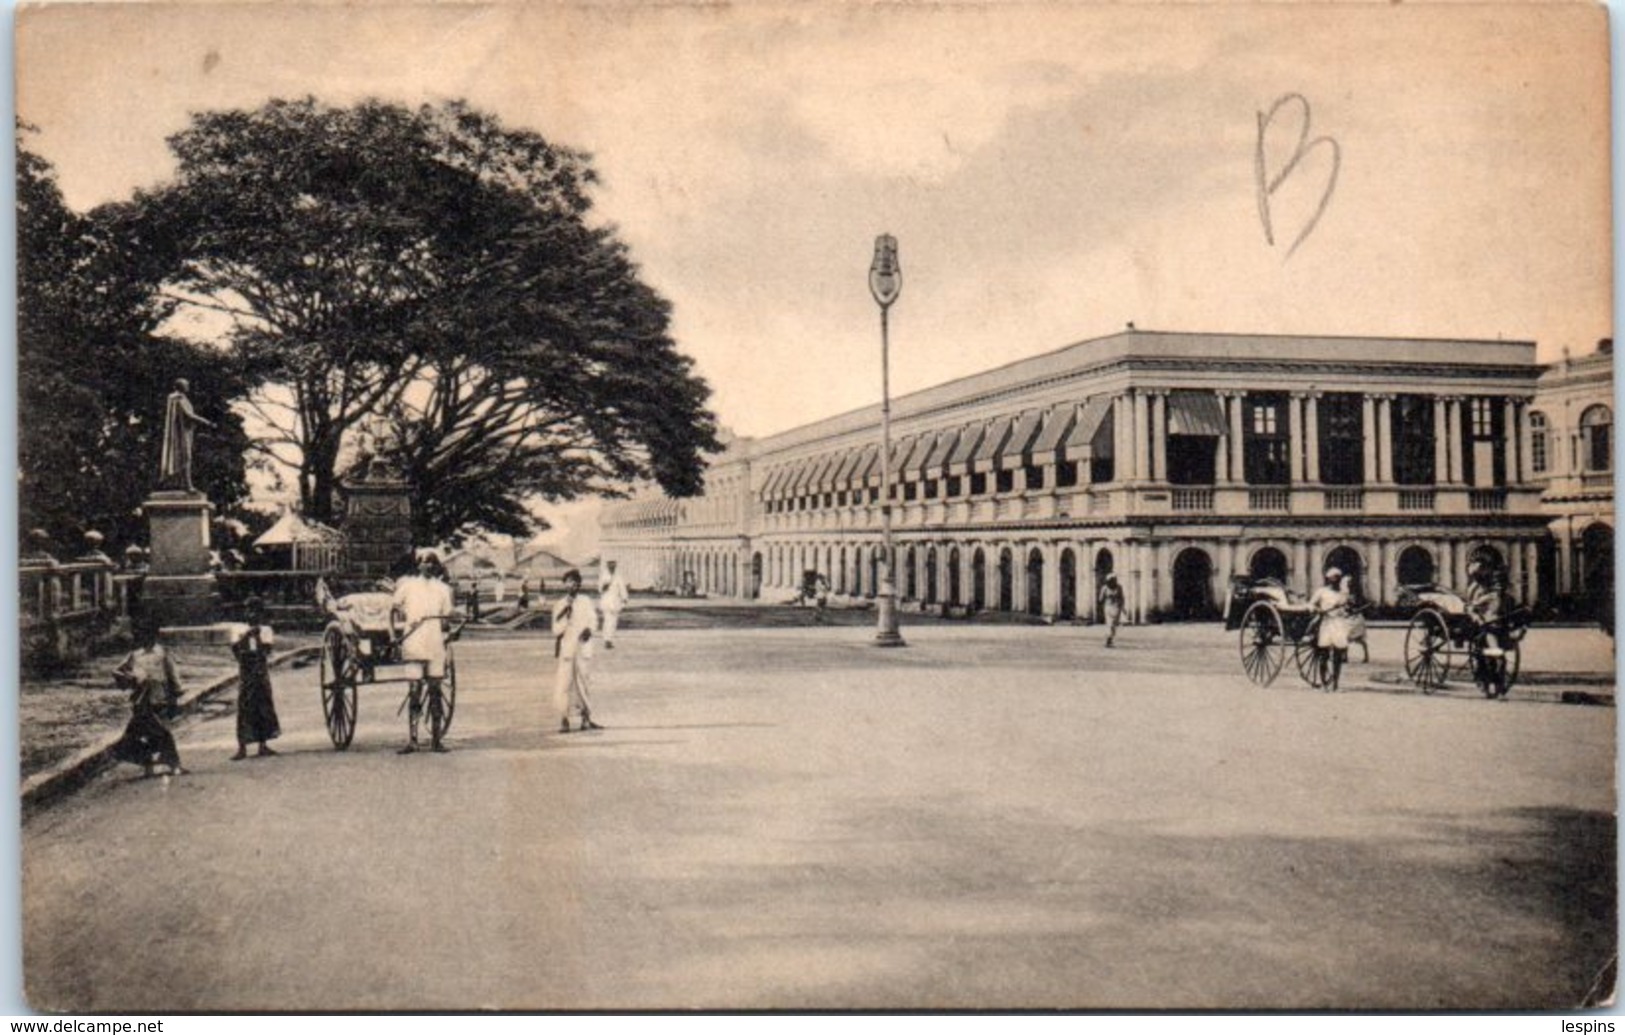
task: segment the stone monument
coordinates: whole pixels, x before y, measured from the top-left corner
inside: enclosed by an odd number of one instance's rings
[[[210,564],[210,527],[213,508],[205,496],[194,488],[191,478],[194,434],[197,425],[214,426],[195,413],[186,394],[189,387],[185,380],[178,380],[167,401],[158,490],[143,503],[142,510],[148,520],[150,541],[149,568],[141,589],[144,613],[166,626],[203,624],[212,621],[218,609],[218,596]]]
[[[409,557],[413,546],[410,483],[379,457],[364,454],[340,484],[345,500],[343,529],[348,551],[346,571],[349,576],[372,579],[395,576],[404,558]]]

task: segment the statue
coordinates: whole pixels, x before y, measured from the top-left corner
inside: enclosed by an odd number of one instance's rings
[[[213,427],[212,423],[198,416],[192,408],[187,396],[190,384],[184,379],[177,379],[173,392],[167,398],[159,489],[195,492],[191,477],[192,469],[194,425]]]

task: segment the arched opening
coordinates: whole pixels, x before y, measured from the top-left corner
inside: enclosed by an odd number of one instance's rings
[[[843,545],[839,553],[839,564],[836,570],[836,577],[837,581],[836,592],[843,595],[847,594],[847,550]]]
[[[1504,557],[1496,547],[1486,543],[1475,546],[1469,553],[1469,566],[1476,564],[1484,567],[1493,572],[1503,572],[1507,569]]]
[[[904,595],[907,600],[917,600],[917,555],[916,548],[910,546],[906,552],[905,569],[905,580]]]
[[[863,570],[864,566],[864,547],[854,547],[852,557],[851,592],[854,597],[862,596],[864,592]]]
[[[1396,578],[1400,586],[1419,586],[1431,584],[1435,581],[1435,564],[1432,554],[1425,548],[1414,544],[1402,550],[1397,559]]]
[[[1288,564],[1286,556],[1278,549],[1271,547],[1264,547],[1254,552],[1249,562],[1249,575],[1255,579],[1271,578],[1286,583],[1288,576]]]
[[[972,563],[972,605],[974,610],[979,611],[986,610],[986,559],[984,550],[979,546],[973,554]]]
[[[1099,587],[1103,585],[1107,576],[1114,572],[1114,557],[1109,549],[1101,548],[1096,554],[1094,562],[1094,579],[1097,596],[1095,600],[1090,601],[1091,612],[1095,617],[1095,621],[1104,621],[1104,608],[1098,598]]]
[[[1041,551],[1035,547],[1029,551],[1026,564],[1027,586],[1026,610],[1029,615],[1041,615],[1043,611],[1043,583],[1045,563]]]
[[[924,601],[928,606],[937,604],[938,588],[938,555],[935,547],[930,547],[926,553],[925,586],[925,594]]]
[[[1173,589],[1173,609],[1175,617],[1181,620],[1204,620],[1214,617],[1215,610],[1211,589],[1213,563],[1207,552],[1192,546],[1180,552],[1175,558],[1172,569]]]
[[[1077,615],[1076,582],[1076,556],[1074,551],[1069,547],[1062,550],[1059,561],[1060,588],[1059,617],[1065,620],[1074,620]]]
[[[948,569],[948,603],[952,606],[960,606],[963,602],[962,579],[962,568],[960,552],[957,547],[952,547],[949,552]]]
[[[1014,609],[1013,592],[1013,557],[1009,548],[1001,548],[998,563],[998,607],[1000,611],[1008,612]]]
[[[751,567],[751,580],[749,594],[750,599],[758,599],[761,594],[764,572],[764,562],[763,555],[759,552],[755,552],[752,558]]]
[[[1605,405],[1594,405],[1582,414],[1580,421],[1582,471],[1589,473],[1611,471],[1611,452],[1612,422],[1611,409]]]
[[[1336,568],[1345,578],[1344,585],[1349,589],[1355,601],[1362,601],[1367,599],[1365,592],[1365,574],[1363,560],[1358,551],[1346,545],[1335,548],[1328,552],[1323,563],[1322,576],[1327,569]]]
[[[869,550],[868,581],[866,585],[866,595],[872,598],[876,595],[881,577],[880,572],[881,559],[885,551],[882,547],[874,547]],[[893,592],[896,588],[895,577],[893,572]]]
[[[1614,581],[1613,532],[1609,525],[1599,522],[1589,526],[1581,536],[1581,559],[1580,582],[1585,614],[1600,624],[1611,636],[1614,628]]]

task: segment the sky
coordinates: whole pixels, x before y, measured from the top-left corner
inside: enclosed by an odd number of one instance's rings
[[[83,209],[162,181],[173,171],[164,140],[197,112],[310,94],[336,105],[372,96],[409,104],[457,98],[592,155],[601,176],[595,217],[616,225],[647,280],[674,303],[674,336],[713,388],[718,419],[739,435],[765,435],[879,401],[880,318],[866,281],[875,235],[896,235],[905,280],[890,316],[892,392],[900,394],[1136,325],[1143,329],[1535,340],[1542,360],[1586,352],[1611,332],[1607,37],[1604,10],[1586,5],[843,5],[710,5],[62,5],[22,9],[17,28],[17,113],[40,128],[32,146],[55,164],[68,204]]]

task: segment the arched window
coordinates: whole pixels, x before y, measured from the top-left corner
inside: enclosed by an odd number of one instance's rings
[[[1596,405],[1586,410],[1580,419],[1582,470],[1589,472],[1605,472],[1611,470],[1611,445],[1612,423],[1611,409],[1604,405]]]
[[[1531,411],[1528,416],[1530,439],[1530,458],[1531,472],[1535,474],[1545,474],[1548,470],[1548,438],[1549,426],[1545,414],[1539,411]]]
[[[1426,548],[1414,545],[1402,550],[1397,559],[1397,577],[1399,584],[1405,586],[1426,585],[1433,582],[1435,569],[1433,558]]]

